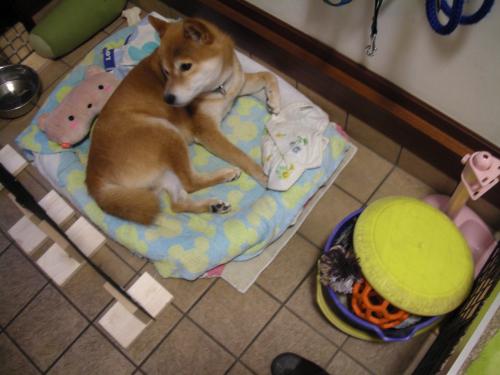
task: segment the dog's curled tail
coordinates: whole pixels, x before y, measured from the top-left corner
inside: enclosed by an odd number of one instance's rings
[[[96,194],[92,194],[98,205],[106,212],[123,219],[133,221],[141,224],[148,225],[152,224],[155,218],[160,213],[160,205],[159,200],[155,193],[146,188],[130,188],[117,185],[112,185],[101,189]]]

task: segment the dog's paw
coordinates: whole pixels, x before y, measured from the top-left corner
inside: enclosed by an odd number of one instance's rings
[[[237,180],[241,175],[241,170],[238,168],[227,168],[225,171],[225,181],[227,182],[231,182]]]
[[[214,213],[223,214],[224,214],[230,211],[231,210],[231,206],[229,203],[222,201],[217,201],[217,203],[211,204],[210,207],[210,212]]]
[[[270,98],[269,97],[266,103],[267,110],[272,114],[279,114],[280,110],[280,106],[279,99],[277,101],[274,96]]]

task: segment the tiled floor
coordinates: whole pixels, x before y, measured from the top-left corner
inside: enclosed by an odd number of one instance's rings
[[[133,373],[170,374],[268,374],[272,359],[281,352],[293,351],[312,359],[333,374],[402,374],[425,341],[435,333],[424,334],[405,343],[385,344],[368,343],[345,335],[327,322],[316,307],[314,295],[315,263],[327,236],[336,223],[347,214],[375,199],[386,195],[401,194],[422,197],[435,190],[396,165],[402,157],[410,168],[415,157],[380,135],[363,130],[366,126],[331,103],[316,97],[335,120],[351,131],[361,141],[377,151],[377,144],[383,144],[381,156],[357,141],[359,151],[286,247],[246,294],[241,294],[223,281],[203,279],[192,282],[170,279],[161,281],[174,296],[174,300],[128,349],[122,349],[96,322],[110,306],[112,299],[102,287],[103,280],[86,265],[62,288],[55,288],[20,249],[8,238],[7,230],[22,216],[2,190],[0,195],[0,374],[129,374]],[[109,243],[92,258],[121,285],[128,285],[145,271],[155,274],[154,267],[117,244]],[[78,49],[62,59],[45,64],[40,72],[45,94],[98,42],[124,24],[119,19]],[[23,117],[10,122],[0,121],[0,144],[11,143],[16,135],[28,124],[37,109]],[[41,197],[51,187],[31,166],[21,174],[21,180],[34,195]],[[447,193],[453,189],[453,182],[436,171],[432,171],[430,180],[438,190]]]

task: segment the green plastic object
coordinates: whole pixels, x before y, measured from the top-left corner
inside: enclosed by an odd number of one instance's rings
[[[473,282],[473,262],[471,253],[465,240],[455,224],[443,213],[425,202],[410,197],[386,197],[371,203],[360,216],[355,226],[353,239],[355,252],[358,258],[363,275],[375,290],[394,305],[413,314],[425,316],[433,316],[445,314],[459,306],[468,295]]]
[[[66,54],[71,51],[84,42],[97,32],[110,23],[120,14],[126,4],[126,0],[63,0],[39,23],[35,27],[30,34],[29,39],[31,45],[37,54],[47,58],[56,58]]]

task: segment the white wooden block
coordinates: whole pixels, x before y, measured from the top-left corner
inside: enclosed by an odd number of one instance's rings
[[[141,276],[127,291],[129,295],[145,309],[148,313],[155,318],[174,297],[156,280],[148,273],[144,272]]]
[[[55,191],[51,190],[48,194],[43,197],[39,202],[40,206],[42,206],[49,216],[59,225],[61,225],[72,217],[75,212],[71,206]]]
[[[30,254],[41,246],[42,244],[47,238],[46,234],[26,216],[23,216],[17,223],[8,230],[8,232],[11,236],[21,248],[24,251],[28,254]]]
[[[99,321],[99,323],[122,347],[127,348],[140,334],[145,328],[147,324],[143,322],[127,309],[119,302],[115,302],[115,304],[103,315]]]
[[[28,163],[17,151],[7,144],[0,151],[0,161],[7,170],[14,176],[20,173],[28,164]]]
[[[87,257],[91,256],[105,244],[106,238],[91,224],[83,217],[81,217],[65,232],[68,236],[82,251]]]
[[[37,261],[37,263],[52,280],[61,286],[72,276],[81,265],[82,264],[69,256],[58,244],[54,243]]]

